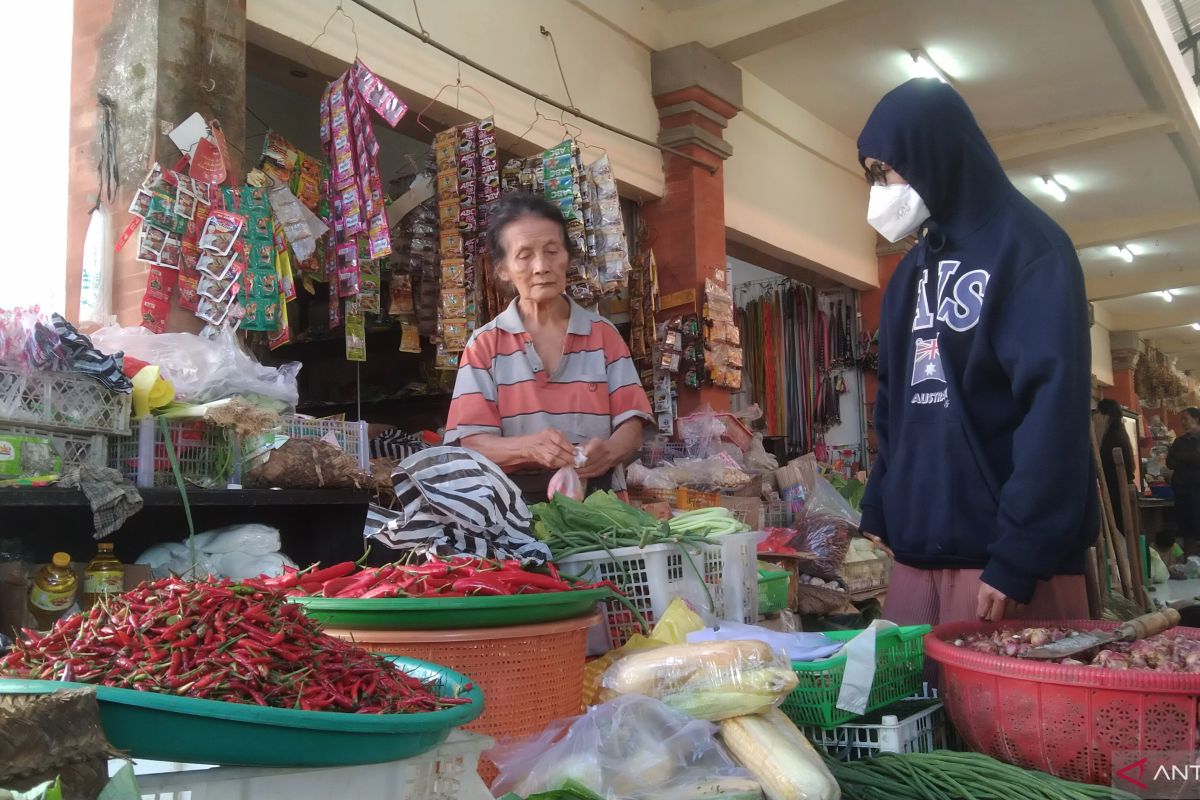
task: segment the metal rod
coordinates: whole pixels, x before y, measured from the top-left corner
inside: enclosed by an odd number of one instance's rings
[[[577,108],[563,104],[546,95],[537,92],[496,72],[436,41],[426,32],[413,28],[364,0],[350,0],[357,5],[425,43],[484,74],[542,102],[549,104],[582,120],[639,143],[687,160],[704,168],[712,174],[717,173],[717,168],[704,161],[672,147],[663,145],[612,125],[582,112]]]

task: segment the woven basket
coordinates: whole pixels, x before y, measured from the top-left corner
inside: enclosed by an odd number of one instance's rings
[[[14,790],[25,790],[57,777],[61,780],[64,800],[95,798],[108,782],[107,759],[118,753],[107,741],[100,724],[98,703],[93,689],[71,689],[50,694],[0,695],[0,786]]]
[[[825,615],[839,613],[853,609],[850,595],[846,592],[801,583],[795,587],[795,599],[794,610],[803,615]]]

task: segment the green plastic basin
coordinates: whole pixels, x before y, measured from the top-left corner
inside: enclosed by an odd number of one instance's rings
[[[606,589],[581,590],[505,596],[480,596],[457,598],[341,598],[295,597],[289,599],[304,606],[306,615],[330,627],[363,630],[440,630],[501,627],[557,621],[581,616],[592,611],[596,603],[609,597],[611,593]]]
[[[184,697],[103,686],[91,686],[96,690],[102,726],[110,742],[133,757],[175,762],[264,767],[298,767],[343,766],[387,762],[413,757],[437,747],[446,739],[451,729],[471,722],[483,712],[483,692],[466,677],[444,667],[405,657],[389,657],[396,667],[424,681],[434,681],[441,696],[467,696],[472,702],[433,712],[380,715],[282,709]],[[0,678],[0,694],[49,693],[65,687],[87,687],[91,684]]]

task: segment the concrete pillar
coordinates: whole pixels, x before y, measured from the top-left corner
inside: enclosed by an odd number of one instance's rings
[[[137,186],[155,159],[170,167],[181,154],[166,136],[173,126],[195,111],[222,122],[239,180],[244,176],[243,155],[245,107],[245,0],[75,0],[72,66],[67,282],[65,315],[73,319],[77,315],[82,251],[90,215],[98,194],[99,120],[97,96],[103,94],[116,102],[115,126],[119,145],[117,158],[121,181],[117,197],[110,206],[114,241],[133,218],[127,211]],[[136,242],[133,238],[114,258],[113,311],[121,325],[138,325],[147,266],[136,260]],[[198,330],[199,322],[190,313],[174,307],[169,324],[171,330]]]
[[[671,146],[703,163],[699,164],[670,153],[663,154],[666,190],[662,198],[645,205],[643,212],[657,261],[661,295],[664,302],[662,317],[701,311],[705,279],[725,271],[726,257],[723,162],[732,155],[732,147],[723,140],[723,130],[742,107],[741,71],[696,42],[651,54],[652,88],[660,119],[659,143]],[[707,403],[717,410],[729,410],[729,391],[709,386],[699,391],[680,389],[679,412],[684,415]]]
[[[860,292],[860,325],[862,331],[872,334],[880,328],[883,296],[893,274],[910,247],[904,243],[894,244],[883,243],[877,251],[879,266],[879,288]],[[868,450],[873,463],[876,447],[873,424],[875,399],[878,389],[877,374],[873,371],[864,371],[863,413],[867,421],[868,437]]]

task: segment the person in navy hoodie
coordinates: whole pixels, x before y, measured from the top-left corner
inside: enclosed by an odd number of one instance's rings
[[[885,617],[901,624],[1012,618],[1087,618],[1084,558],[1099,529],[1097,486],[1090,444],[1090,325],[1082,272],[1069,236],[1011,183],[965,102],[953,88],[934,79],[914,79],[889,92],[875,107],[858,139],[858,154],[871,186],[868,220],[890,242],[920,234],[885,289],[879,335],[879,386],[874,411],[877,455],[862,504],[862,530],[893,550],[896,562],[884,608]]]

